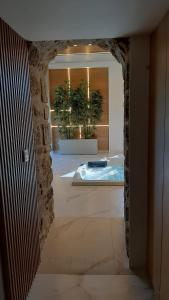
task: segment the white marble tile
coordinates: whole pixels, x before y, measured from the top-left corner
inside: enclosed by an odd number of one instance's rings
[[[42,262],[39,269],[40,273],[72,274],[125,274],[129,273],[128,264],[128,259],[126,254],[124,232],[124,223],[123,219],[115,218],[117,219],[99,218],[61,218],[59,219],[55,219],[50,231],[42,254]]]
[[[53,159],[53,166],[54,178],[53,182],[55,205],[55,216],[57,217],[51,227],[42,255],[42,261],[28,298],[28,300],[153,300],[152,292],[148,285],[135,276],[129,271],[125,245],[124,222],[123,216],[124,212],[123,187],[72,187],[71,183],[72,178],[70,173],[78,167],[83,162],[100,158],[102,156],[60,156],[52,153]]]
[[[68,275],[64,275],[41,274],[37,275],[32,288],[29,295],[28,300],[154,300],[153,294],[151,290],[147,284],[142,281],[137,277],[133,275],[86,275],[82,276]]]
[[[107,155],[104,154],[88,156],[84,155],[74,156],[76,155],[59,155],[55,153],[51,153],[52,159],[52,166],[54,175],[52,184],[54,192],[54,209],[56,217],[87,217],[85,216],[94,217],[109,217],[107,218],[115,217],[119,217],[119,218],[124,216],[124,191],[123,187],[106,186],[72,186],[72,179],[74,172],[80,164],[86,162],[90,160],[97,160]]]

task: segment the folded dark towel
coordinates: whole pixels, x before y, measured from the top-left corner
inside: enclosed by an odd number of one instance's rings
[[[91,168],[98,168],[96,167],[100,168],[103,168],[107,166],[107,161],[91,161],[93,162],[88,162],[88,167]]]

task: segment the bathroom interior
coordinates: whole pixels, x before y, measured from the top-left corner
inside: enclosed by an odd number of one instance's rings
[[[49,63],[48,78],[50,115],[49,119],[51,135],[51,152],[53,176],[54,208],[54,220],[43,249],[41,263],[38,271],[39,275],[50,274],[67,274],[77,276],[84,274],[91,275],[105,275],[130,274],[128,257],[126,249],[125,236],[124,207],[124,156],[123,152],[124,102],[124,83],[122,73],[122,67],[110,53],[95,45],[75,45],[59,52],[55,58]],[[85,82],[87,98],[91,96],[92,91],[98,91],[102,97],[101,114],[93,129],[94,134],[90,139],[85,137],[83,125],[78,123],[75,137],[67,139],[62,135],[61,120],[58,121],[56,97],[60,91],[59,87],[68,85],[68,95],[71,89],[78,89],[81,82]],[[65,129],[75,126],[70,123]],[[68,108],[69,113],[73,108]]]

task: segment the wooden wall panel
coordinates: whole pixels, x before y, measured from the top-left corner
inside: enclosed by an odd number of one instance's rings
[[[70,82],[72,87],[75,88],[79,85],[82,80],[87,81],[87,70],[86,68],[83,68],[79,69],[70,69]]]
[[[161,291],[160,300],[168,300],[169,298],[169,12],[165,19],[165,25],[166,35],[165,39],[166,43],[166,72],[165,89],[166,103],[165,107],[166,111],[165,124],[165,134],[164,136],[165,140],[164,163],[164,181],[163,204],[163,223],[162,246],[162,257],[161,280]]]
[[[149,269],[151,280],[156,291],[158,294],[160,291],[161,274],[162,234],[162,225],[163,179],[164,165],[163,167],[164,151],[164,130],[165,108],[165,87],[166,65],[166,54],[165,29],[166,25],[164,21],[156,32],[151,36],[151,57],[150,90],[150,116],[149,153]]]
[[[5,297],[4,284],[3,271],[2,264],[1,249],[2,246],[0,242],[0,298],[1,300],[5,300]]]
[[[98,122],[101,124],[109,124],[109,104],[108,85],[108,68],[90,68],[90,90],[95,90],[99,89],[103,97],[103,112],[101,121]]]
[[[65,81],[68,81],[68,73],[67,69],[59,69],[55,70],[49,70],[49,84],[50,88],[49,92],[50,98],[50,104],[52,110],[53,108],[54,101],[55,95],[55,91],[56,87],[65,83]]]
[[[108,68],[89,68],[90,90],[99,89],[103,96],[103,113],[101,121],[99,121],[99,124],[104,125],[109,125],[109,101],[108,88],[109,90],[108,83]],[[54,92],[56,88],[59,84],[63,84],[68,78],[68,73],[67,69],[55,69],[49,70],[49,77],[50,97],[50,101],[51,109],[53,109]],[[96,133],[98,140],[98,145],[99,145],[98,149],[101,151],[109,151],[109,127],[97,127]],[[73,88],[76,88],[82,80],[87,81],[87,68],[82,68],[78,69],[70,69],[70,82]],[[53,133],[52,138],[53,149],[57,149],[57,144],[55,139],[58,135],[56,132],[56,128],[51,129]],[[54,112],[51,112],[51,125],[57,125],[56,122]]]
[[[150,123],[149,166],[149,197],[150,201],[149,206],[149,267],[150,277],[154,288],[157,300],[169,300],[169,218],[169,12],[157,29],[152,35],[151,40],[151,72],[150,77],[151,81],[150,88]]]
[[[98,139],[98,147],[99,151],[107,152],[109,148],[109,128],[107,127],[96,127],[96,136],[100,137]]]
[[[129,229],[130,239],[129,247],[130,267],[136,269],[141,269],[145,270],[147,266],[147,224],[148,182],[148,176],[147,172],[148,166],[148,134],[149,112],[149,63],[150,43],[150,39],[148,35],[131,37],[130,42],[130,53],[129,57],[130,65],[130,96],[129,113],[130,117],[129,128],[129,135],[130,139],[129,146],[129,163],[130,167],[129,172],[129,179],[130,203],[129,207],[130,223]]]
[[[66,49],[59,52],[57,53],[60,54],[74,54],[81,53],[79,54],[88,53],[96,53],[105,52],[109,52],[107,49],[107,51],[96,45],[88,46],[90,45],[83,46],[85,45],[77,45],[77,47],[69,47]]]
[[[0,208],[0,235],[4,282],[5,284],[5,293],[6,299],[13,300],[25,300],[38,266],[40,257],[39,244],[39,232],[37,208],[37,202],[36,179],[34,150],[31,107],[29,73],[27,47],[26,42],[21,38],[7,25],[0,19],[0,68],[1,72],[0,77],[0,113],[1,129],[0,127],[1,141],[0,147],[1,155],[1,170],[0,185],[1,189]],[[26,163],[23,158],[23,151],[27,148],[29,155],[29,159]]]

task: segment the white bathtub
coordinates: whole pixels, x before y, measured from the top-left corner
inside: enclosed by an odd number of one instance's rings
[[[107,166],[103,168],[88,168],[87,164],[85,164],[81,166],[77,169],[73,178],[72,184],[73,186],[86,185],[104,185],[123,186],[124,184],[124,156],[122,155],[115,155],[117,156],[103,158],[105,159],[103,160],[107,160]]]

